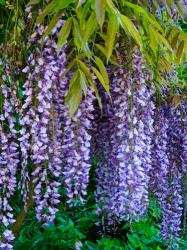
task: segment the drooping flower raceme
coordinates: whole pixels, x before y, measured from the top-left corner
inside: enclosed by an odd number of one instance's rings
[[[165,193],[165,202],[163,208],[163,218],[162,227],[161,234],[162,232],[162,237],[168,240],[171,240],[179,236],[181,222],[182,212],[182,206],[181,179],[183,171],[183,163],[182,159],[183,151],[183,133],[184,135],[183,128],[184,130],[182,115],[180,108],[176,108],[169,106],[166,114],[165,115],[169,121],[168,131],[167,129],[168,142],[167,146],[169,162],[168,179],[167,189]]]
[[[0,67],[2,68],[0,74],[1,81],[0,90],[1,95],[0,120],[0,221],[1,219],[3,229],[5,230],[3,234],[3,242],[0,243],[0,249],[12,249],[11,242],[14,238],[12,232],[8,229],[9,225],[13,224],[15,221],[13,211],[10,202],[17,188],[16,173],[17,175],[19,161],[18,140],[18,133],[16,129],[16,118],[15,116],[17,107],[19,102],[16,96],[16,88],[15,84],[11,78],[10,65],[6,59],[0,62]]]
[[[182,212],[182,198],[181,187],[182,181],[181,177],[184,172],[184,161],[182,160],[183,154],[183,141],[185,126],[184,127],[183,117],[184,117],[181,111],[181,107],[175,108],[169,104],[157,108],[154,125],[155,131],[153,138],[153,149],[152,154],[153,170],[150,174],[150,186],[151,190],[157,197],[161,207],[162,215],[161,234],[164,239],[170,241],[170,242],[174,239],[179,236],[181,222]]]
[[[62,102],[65,96],[65,89],[67,85],[66,79],[61,79],[61,75],[64,70],[65,53],[63,49],[60,53],[58,58],[57,55],[57,46],[54,40],[52,40],[47,37],[41,49],[41,35],[43,34],[44,28],[39,25],[32,37],[32,41],[39,47],[34,49],[33,54],[32,52],[28,59],[29,68],[27,65],[23,70],[23,72],[28,74],[28,78],[24,85],[26,98],[25,103],[22,108],[22,121],[21,119],[22,131],[21,146],[23,159],[22,166],[23,176],[26,172],[25,180],[28,175],[27,168],[29,157],[33,165],[33,170],[28,179],[32,179],[34,187],[34,198],[36,203],[37,219],[46,222],[52,221],[55,217],[55,214],[57,210],[56,205],[60,202],[59,199],[58,189],[60,185],[60,176],[62,172],[62,125],[63,121],[62,117],[64,106]]]
[[[74,116],[70,118],[68,109],[65,104],[65,99],[68,89],[68,77],[60,77],[64,71],[64,63],[66,58],[64,48],[57,54],[57,47],[55,39],[46,38],[42,45],[41,42],[41,36],[45,29],[39,25],[31,38],[31,40],[36,46],[28,59],[28,65],[22,71],[27,74],[28,78],[24,85],[26,98],[22,110],[22,130],[21,147],[23,160],[22,165],[22,169],[25,175],[26,184],[30,178],[34,186],[34,197],[36,204],[37,218],[46,222],[52,221],[55,217],[56,207],[59,202],[59,197],[58,190],[63,178],[67,192],[68,202],[72,206],[77,197],[82,203],[86,192],[89,178],[90,162],[91,133],[93,116],[93,103],[95,97],[91,88],[88,88],[88,92],[86,96],[83,95],[83,99],[78,110]],[[34,169],[31,175],[26,173],[28,163],[28,159],[31,160]],[[54,31],[54,38],[58,32],[58,28],[64,24],[60,21]]]
[[[71,119],[67,108],[64,114],[66,118],[64,126],[63,153],[64,158],[65,162],[64,172],[63,172],[65,179],[65,184],[67,192],[68,202],[71,206],[77,205],[77,202],[84,202],[84,198],[87,193],[87,188],[89,180],[89,173],[91,165],[91,158],[90,160],[91,152],[91,148],[93,113],[94,108],[93,103],[95,99],[95,96],[92,89],[89,87],[88,92],[74,116]]]
[[[131,218],[137,218],[146,212],[148,201],[148,175],[151,165],[151,136],[153,132],[153,119],[154,105],[151,99],[153,93],[153,89],[146,86],[146,82],[149,77],[144,68],[143,60],[137,48],[134,49],[132,56],[128,62],[131,61],[130,68],[126,68],[123,63],[113,76],[111,84],[111,96],[113,101],[110,113],[106,110],[107,123],[109,130],[105,132],[107,141],[103,141],[102,149],[107,160],[103,166],[99,168],[97,176],[103,172],[101,180],[98,182],[97,195],[105,197],[105,209],[107,213],[109,224],[113,224],[115,219],[118,221]],[[99,201],[103,201],[100,197]]]

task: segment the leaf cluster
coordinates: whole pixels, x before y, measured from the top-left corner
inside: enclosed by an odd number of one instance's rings
[[[37,19],[37,24],[41,24],[49,21],[49,25],[44,34],[45,37],[50,34],[57,23],[59,19],[63,19],[65,22],[58,35],[58,51],[66,43],[70,49],[70,53],[68,57],[68,66],[66,72],[73,71],[69,91],[66,100],[71,116],[75,113],[82,99],[86,95],[89,85],[93,88],[96,94],[100,107],[102,106],[95,81],[92,80],[96,78],[109,94],[110,88],[106,68],[108,63],[118,64],[116,53],[116,44],[122,40],[127,38],[132,40],[132,47],[135,42],[147,59],[147,68],[149,64],[154,72],[155,82],[159,85],[165,83],[164,77],[165,73],[173,70],[173,64],[181,64],[186,59],[187,51],[186,43],[187,37],[185,33],[171,20],[171,14],[173,6],[177,9],[178,15],[182,20],[185,16],[181,4],[174,1],[153,1],[152,5],[146,0],[137,1],[115,0],[70,0],[66,1],[56,0],[51,0],[45,7]],[[29,5],[35,5],[40,3],[40,0],[30,0]],[[157,14],[160,11],[163,17],[159,19]],[[164,5],[164,10],[159,6]]]

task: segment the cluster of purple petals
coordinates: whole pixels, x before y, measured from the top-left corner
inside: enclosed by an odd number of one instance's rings
[[[64,70],[65,55],[64,48],[57,57],[57,46],[54,40],[52,40],[47,37],[42,45],[42,35],[45,28],[39,25],[31,38],[31,42],[36,46],[28,59],[28,65],[23,70],[27,77],[27,79],[24,85],[26,99],[24,104],[22,107],[22,114],[21,125],[22,125],[20,143],[22,154],[22,190],[28,190],[29,180],[32,181],[34,188],[34,197],[36,204],[36,209],[37,219],[46,222],[46,223],[54,220],[57,209],[57,205],[60,201],[60,196],[58,192],[59,186],[61,185],[60,178],[62,171],[62,127],[64,107],[64,103],[63,103],[66,92],[67,84],[67,78],[61,79],[61,75]],[[28,173],[28,168],[29,158],[33,164],[32,169],[33,169],[32,173]],[[25,204],[27,204],[26,200],[28,196],[28,192],[25,192],[24,198]],[[58,27],[62,25],[61,21],[58,26]]]
[[[152,138],[153,143],[152,154],[152,168],[150,172],[150,190],[157,198],[162,209],[164,210],[166,205],[167,205],[167,201],[166,201],[168,189],[168,176],[170,167],[170,163],[168,155],[168,133],[167,133],[169,125],[169,121],[167,117],[165,115],[166,110],[162,107],[163,108],[157,108],[155,112],[154,131],[155,131]],[[164,215],[163,218],[164,220]]]
[[[186,172],[187,172],[187,106],[184,102],[182,103],[181,104],[181,109],[182,109],[181,111],[182,115],[181,113],[182,119],[182,125],[183,127],[181,137],[182,135],[182,148],[183,146],[182,151],[183,151],[182,160],[183,171]]]
[[[95,127],[94,136],[93,136],[95,144],[94,143],[95,153],[99,160],[97,164],[96,175],[96,183],[97,181],[95,196],[97,207],[97,215],[103,215],[101,222],[103,226],[103,230],[105,230],[105,223],[106,217],[105,219],[106,212],[108,218],[108,213],[109,211],[108,206],[114,190],[113,182],[112,184],[111,181],[115,182],[117,178],[116,174],[114,171],[114,165],[110,165],[111,159],[110,161],[112,151],[111,136],[113,132],[114,124],[110,122],[113,115],[113,109],[112,111],[111,101],[109,97],[103,89],[100,89],[100,95],[103,103],[102,112],[96,105],[94,114],[95,116],[94,120],[95,122]],[[115,218],[111,221],[114,222]]]
[[[70,119],[69,111],[64,102],[68,89],[68,77],[60,77],[65,70],[64,65],[66,59],[65,48],[57,52],[57,46],[55,40],[59,30],[63,23],[61,20],[53,31],[53,40],[48,37],[42,43],[42,36],[45,28],[39,25],[31,37],[31,47],[35,46],[28,59],[28,65],[23,70],[27,79],[23,85],[25,92],[25,101],[21,110],[21,133],[20,144],[22,155],[22,178],[21,183],[25,205],[27,204],[29,181],[32,181],[34,188],[34,197],[36,204],[37,219],[47,223],[54,220],[57,209],[57,205],[60,201],[60,196],[58,192],[59,187],[63,180],[67,193],[67,201],[71,206],[75,205],[78,200],[82,203],[87,192],[87,188],[89,180],[89,172],[91,165],[90,159],[91,157],[91,136],[94,106],[95,96],[92,89],[88,88],[87,95],[83,97],[81,104],[74,116]],[[30,161],[32,165],[33,173],[28,173],[28,164]]]
[[[155,117],[154,127],[155,131],[153,138],[152,166],[154,171],[150,172],[150,189],[158,199],[161,207],[162,215],[161,234],[164,239],[171,242],[177,237],[179,237],[181,226],[182,211],[183,209],[182,205],[183,201],[182,192],[182,178],[186,172],[185,149],[186,125],[186,113],[185,111],[186,107],[184,103],[178,106],[180,107],[175,107],[170,104],[164,105],[158,108]],[[185,205],[185,199],[184,202]]]
[[[184,174],[182,177],[182,187],[183,201],[184,205],[183,214],[183,227],[184,231],[186,228],[187,210],[187,104],[186,106],[183,102],[182,106],[183,114],[183,125],[184,127],[182,136],[183,144],[183,148],[182,163]]]
[[[182,157],[183,155],[183,143],[184,129],[185,129],[183,121],[183,117],[182,106],[177,107],[169,106],[166,111],[165,115],[169,121],[169,124],[167,132],[168,140],[167,148],[168,154],[169,163],[168,180],[167,190],[166,194],[165,203],[163,209],[163,217],[162,228],[161,232],[163,237],[168,240],[172,240],[174,237],[178,237],[180,231],[182,212],[182,191],[181,189],[182,173],[184,173],[184,169]]]
[[[108,101],[106,106],[102,113],[100,121],[98,122],[99,132],[103,134],[103,139],[98,136],[98,145],[104,157],[99,164],[97,172],[97,190],[96,195],[98,202],[98,211],[103,210],[107,213],[108,224],[113,224],[117,221],[132,219],[137,219],[146,212],[148,201],[148,176],[151,166],[151,136],[153,132],[153,125],[154,105],[151,99],[154,92],[153,87],[147,87],[146,84],[149,76],[145,69],[142,57],[137,48],[134,48],[131,60],[131,68],[127,70],[122,63],[113,76],[111,84],[111,90],[112,104]]]
[[[186,203],[186,198],[182,197],[181,187],[182,179],[186,172],[186,139],[187,135],[186,116],[186,103],[181,103],[177,108],[170,105],[165,105],[155,108],[155,100],[153,97],[155,90],[153,86],[149,84],[151,77],[145,69],[143,60],[139,51],[135,48],[132,54],[131,62],[132,66],[126,68],[122,63],[114,74],[110,74],[111,82],[111,91],[112,105],[109,97],[101,91],[101,95],[103,102],[103,111],[99,113],[97,109],[95,119],[97,124],[96,143],[96,151],[100,160],[96,169],[97,185],[96,193],[97,211],[98,215],[102,215],[102,225],[114,225],[124,220],[138,219],[145,214],[149,200],[149,195],[154,194],[157,198],[162,209],[162,215],[161,234],[164,239],[170,241],[179,236],[181,224],[182,210],[182,203]]]
[[[91,165],[91,151],[92,127],[94,106],[95,96],[92,89],[88,88],[87,95],[80,105],[78,109],[72,118],[70,118],[68,109],[66,108],[64,115],[66,117],[64,125],[63,151],[63,155],[65,163],[63,174],[64,174],[66,191],[68,200],[67,201],[71,206],[75,206],[76,204],[84,202],[84,198],[87,193],[87,188],[89,180],[89,173]]]
[[[16,95],[15,83],[11,79],[10,64],[5,60],[1,61],[0,65],[3,69],[3,73],[0,74],[1,82],[0,88],[2,104],[0,110],[0,220],[4,229],[3,236],[3,242],[0,242],[0,249],[12,249],[11,242],[14,238],[13,233],[9,229],[9,225],[13,224],[15,221],[12,208],[10,202],[16,190],[17,186],[16,176],[18,168],[19,161],[18,138],[18,134],[15,128],[16,123],[16,119],[14,114],[18,105],[18,101]]]

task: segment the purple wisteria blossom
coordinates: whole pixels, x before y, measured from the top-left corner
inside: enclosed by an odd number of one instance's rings
[[[168,131],[167,129],[168,142],[167,146],[169,162],[168,180],[165,202],[163,209],[163,217],[162,228],[161,233],[163,238],[170,241],[179,236],[180,228],[181,224],[182,210],[182,192],[181,187],[182,175],[184,168],[182,159],[183,153],[183,139],[184,131],[183,116],[182,111],[180,107],[176,108],[169,106],[165,114],[169,122]]]
[[[154,125],[155,131],[153,139],[153,149],[152,154],[153,170],[150,174],[151,181],[150,184],[151,190],[156,196],[160,204],[162,213],[161,234],[164,239],[171,243],[177,236],[178,238],[181,229],[182,207],[183,200],[182,197],[182,176],[185,172],[185,162],[183,159],[184,150],[183,147],[183,141],[185,137],[185,132],[186,128],[184,122],[186,115],[183,110],[182,106],[174,107],[170,104],[166,104],[157,108]]]
[[[12,81],[11,76],[10,65],[5,58],[4,63],[0,63],[4,73],[0,72],[1,85],[0,86],[1,98],[2,104],[0,108],[0,195],[0,219],[4,230],[3,236],[6,242],[0,242],[0,249],[12,249],[11,242],[14,238],[12,232],[8,229],[10,225],[15,222],[13,211],[13,209],[10,204],[11,199],[15,193],[17,186],[16,176],[18,168],[19,161],[18,138],[18,133],[15,128],[16,123],[15,112],[16,114],[16,109],[19,103],[16,96],[16,90],[15,83]]]
[[[150,76],[146,71],[144,67],[143,60],[140,53],[135,47],[132,56],[128,62],[131,67],[127,69],[122,63],[114,74],[111,84],[112,107],[109,101],[103,113],[102,117],[106,117],[105,123],[101,122],[99,131],[104,135],[103,141],[99,136],[98,146],[100,143],[102,148],[104,157],[99,164],[97,172],[98,183],[96,195],[99,203],[103,203],[102,209],[106,210],[108,223],[113,224],[115,220],[119,222],[123,220],[132,219],[137,219],[146,212],[148,201],[148,185],[149,179],[148,174],[151,167],[151,136],[153,132],[153,123],[154,105],[150,98],[154,92],[153,87],[147,87],[146,84]],[[102,129],[102,123],[104,127]]]
[[[26,66],[22,71],[27,74],[28,78],[24,85],[26,99],[22,109],[22,116],[21,123],[22,127],[21,132],[22,135],[20,144],[22,152],[22,177],[23,175],[22,188],[25,190],[28,186],[28,182],[31,178],[34,186],[34,197],[36,204],[37,219],[46,222],[53,221],[57,210],[57,204],[60,203],[58,189],[61,184],[60,179],[62,172],[62,136],[64,104],[64,98],[66,93],[67,83],[66,78],[61,79],[61,75],[64,70],[65,53],[63,48],[57,57],[57,47],[56,42],[47,37],[41,48],[41,36],[45,30],[42,26],[38,26],[34,34],[32,35],[31,40],[36,46],[28,59],[28,64],[31,66]],[[30,158],[33,169],[32,173],[28,173],[28,161]],[[25,197],[28,197],[27,192]],[[59,23],[57,26],[60,27]]]
[[[74,116],[70,118],[68,109],[67,108],[64,114],[66,118],[64,126],[63,152],[64,159],[65,161],[65,165],[63,173],[65,178],[65,183],[67,194],[68,200],[67,202],[72,206],[76,205],[78,201],[79,202],[84,203],[84,198],[87,193],[87,188],[89,181],[89,173],[91,165],[91,158],[90,160],[91,153],[92,125],[94,108],[93,103],[95,99],[95,96],[92,89],[89,87],[88,92]]]

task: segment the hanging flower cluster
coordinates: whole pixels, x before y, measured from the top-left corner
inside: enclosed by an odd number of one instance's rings
[[[132,68],[127,68],[123,65],[116,71],[111,84],[111,95],[113,102],[111,106],[109,101],[105,102],[106,106],[101,119],[98,124],[99,128],[99,132],[103,135],[103,139],[98,137],[100,146],[103,151],[104,157],[101,162],[97,171],[97,176],[98,180],[97,189],[98,203],[103,203],[102,207],[107,213],[107,219],[109,224],[113,224],[115,219],[118,221],[131,218],[138,218],[146,212],[148,200],[148,183],[149,179],[148,174],[151,167],[151,136],[153,132],[153,123],[154,105],[151,99],[153,93],[153,89],[146,86],[149,76],[144,67],[143,60],[137,48],[135,47],[130,59]]]
[[[68,202],[72,206],[77,199],[83,202],[87,187],[89,178],[90,163],[91,133],[93,114],[93,103],[95,97],[91,88],[87,90],[87,95],[83,96],[83,100],[74,116],[70,118],[68,109],[65,104],[65,99],[68,89],[68,78],[61,76],[64,71],[64,63],[66,59],[64,47],[57,55],[57,47],[55,39],[46,38],[42,45],[42,36],[44,32],[44,27],[38,26],[30,41],[36,46],[28,59],[28,65],[22,70],[28,76],[24,86],[26,99],[21,111],[22,117],[20,122],[22,126],[21,132],[20,145],[22,153],[22,178],[21,182],[25,204],[27,204],[27,200],[29,189],[29,182],[32,182],[34,189],[34,197],[36,205],[37,218],[46,222],[53,221],[55,217],[60,196],[58,190],[63,180],[67,191]],[[60,21],[57,26],[53,31],[55,37],[58,33],[59,28],[64,24]],[[32,173],[28,173],[28,164],[32,164]]]
[[[179,236],[182,213],[181,178],[186,171],[186,163],[185,159],[186,155],[186,108],[185,103],[176,109],[170,105],[155,108],[153,96],[154,92],[153,86],[149,86],[150,76],[146,71],[139,51],[135,47],[130,60],[133,63],[130,69],[126,66],[122,65],[114,74],[111,84],[111,96],[113,101],[111,106],[110,98],[105,94],[101,92],[104,106],[99,118],[97,110],[96,124],[97,122],[97,152],[101,160],[96,171],[97,179],[97,184],[96,199],[98,207],[97,211],[99,215],[103,215],[102,225],[114,225],[122,220],[136,219],[145,214],[149,199],[149,195],[153,194],[157,197],[161,207],[163,216],[161,230],[163,238],[169,241]]]
[[[95,99],[92,89],[88,89],[87,95],[80,105],[75,115],[71,119],[67,109],[64,114],[66,118],[64,126],[63,153],[65,164],[63,173],[65,177],[65,184],[67,192],[68,202],[71,206],[78,204],[76,202],[84,202],[84,197],[87,193],[87,188],[89,180],[89,173],[91,165],[90,159],[91,151],[91,143],[92,135],[91,137],[92,129],[93,114],[94,108],[93,103]]]
[[[171,240],[175,237],[179,236],[181,222],[182,212],[182,200],[181,179],[184,168],[182,159],[183,153],[183,144],[184,126],[182,117],[183,117],[180,107],[176,109],[170,106],[165,112],[166,119],[168,119],[169,124],[167,132],[168,139],[167,146],[167,151],[169,162],[169,167],[167,177],[166,190],[164,195],[165,195],[163,207],[162,235],[166,240]]]
[[[0,249],[12,249],[11,242],[14,238],[12,231],[8,229],[10,225],[14,223],[15,221],[12,207],[10,202],[13,195],[17,188],[17,184],[16,177],[19,162],[18,135],[16,128],[17,121],[16,120],[16,109],[19,103],[16,94],[16,88],[15,84],[11,78],[11,71],[9,62],[5,59],[6,60],[0,61],[0,78],[1,82],[0,89],[0,97],[1,101],[0,114],[0,220],[3,226],[4,230],[3,236],[3,240],[0,244]]]
[[[26,191],[24,197],[25,205],[28,194],[28,182],[31,178],[34,188],[34,197],[36,204],[37,218],[46,222],[52,221],[55,217],[55,214],[57,210],[56,205],[60,202],[59,199],[58,189],[61,184],[59,178],[62,172],[62,124],[63,120],[62,116],[64,111],[64,105],[63,101],[65,96],[67,85],[66,79],[61,80],[61,75],[64,70],[65,53],[63,49],[57,57],[57,46],[54,40],[52,40],[47,37],[45,40],[42,49],[42,39],[41,37],[44,31],[44,27],[38,26],[31,38],[36,46],[33,53],[31,53],[28,59],[28,65],[22,71],[27,74],[28,78],[24,85],[26,99],[24,104],[22,107],[22,114],[21,125],[22,125],[20,143],[22,154],[22,190]],[[32,163],[32,173],[28,173],[28,158]],[[59,23],[57,28],[63,24]],[[56,33],[57,29],[53,31]]]

